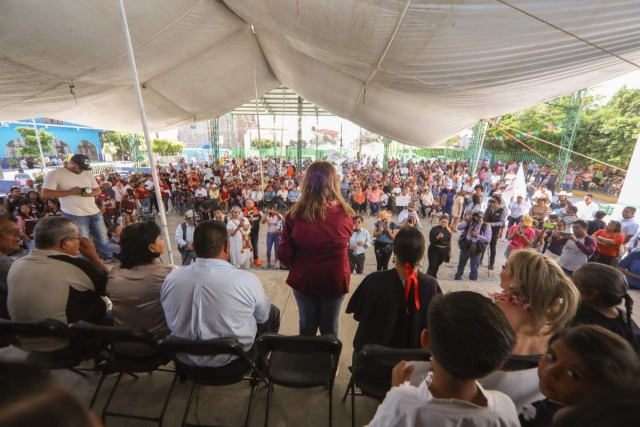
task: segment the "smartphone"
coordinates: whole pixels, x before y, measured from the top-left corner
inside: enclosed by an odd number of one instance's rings
[[[543,228],[548,229],[555,229],[555,224],[550,222],[544,222],[543,224]]]
[[[560,237],[567,238],[569,238],[572,234],[573,233],[565,232],[561,232],[559,233]]]

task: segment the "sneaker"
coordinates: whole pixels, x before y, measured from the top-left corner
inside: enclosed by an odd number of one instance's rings
[[[279,261],[276,261],[274,267],[276,269],[280,269],[280,265]]]
[[[121,262],[119,261],[113,257],[110,257],[103,259],[103,261],[104,264],[113,265],[118,264]]]
[[[270,268],[270,262],[267,262],[267,264],[262,266],[263,269],[267,269]]]
[[[262,264],[260,260],[258,259],[254,259],[253,262],[256,266],[261,266]]]

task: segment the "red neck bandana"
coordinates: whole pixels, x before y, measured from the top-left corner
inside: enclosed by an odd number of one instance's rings
[[[418,292],[418,282],[416,273],[412,266],[408,263],[405,263],[405,267],[408,273],[408,275],[405,286],[405,301],[406,311],[408,315],[409,313],[408,306],[408,302],[409,292],[412,285],[414,286],[414,303],[417,310],[419,310],[420,306]]]

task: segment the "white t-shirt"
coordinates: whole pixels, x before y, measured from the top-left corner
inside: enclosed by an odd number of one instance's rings
[[[145,188],[149,191],[153,191],[155,187],[152,179],[147,179],[144,183]]]
[[[498,391],[484,390],[481,385],[477,384],[487,401],[487,407],[481,407],[470,402],[453,399],[439,399],[432,396],[429,389],[427,379],[417,387],[411,386],[408,382],[390,390],[379,407],[369,427],[392,427],[396,426],[417,427],[423,426],[454,427],[464,426],[485,427],[519,427],[520,425],[514,403],[508,396]]]
[[[43,188],[56,191],[68,191],[75,187],[88,188],[94,189],[99,187],[97,182],[90,171],[84,171],[79,174],[69,171],[67,168],[63,167],[49,172],[44,181]],[[83,216],[87,216],[96,214],[100,212],[95,202],[95,198],[78,195],[73,195],[60,198],[61,211],[70,215]]]

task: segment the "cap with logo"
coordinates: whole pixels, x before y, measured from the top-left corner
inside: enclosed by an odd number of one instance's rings
[[[76,164],[83,170],[91,170],[90,159],[88,156],[81,154],[77,154],[73,156],[72,156],[70,160],[71,161],[72,161]]]

